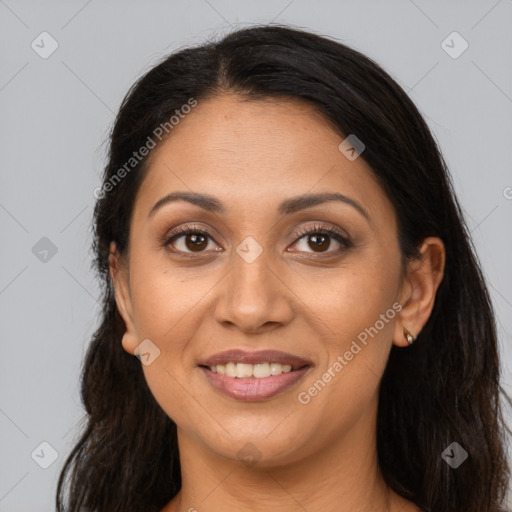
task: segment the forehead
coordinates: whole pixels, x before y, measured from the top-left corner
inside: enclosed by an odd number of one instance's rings
[[[242,208],[260,208],[266,210],[290,196],[330,191],[339,192],[367,205],[368,210],[380,215],[391,206],[369,167],[361,157],[350,162],[338,148],[344,137],[336,132],[326,119],[311,105],[302,101],[285,99],[253,100],[247,101],[233,95],[226,95],[199,102],[192,112],[184,117],[165,140],[150,155],[147,174],[137,195],[136,209],[147,212],[164,195],[175,190],[205,193],[216,196],[239,213]]]

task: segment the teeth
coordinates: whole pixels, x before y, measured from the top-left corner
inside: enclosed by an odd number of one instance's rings
[[[253,366],[253,376],[257,378],[263,378],[268,377],[271,375],[269,363],[260,363],[262,364],[257,364]]]
[[[229,377],[236,377],[236,364],[234,363],[227,363],[225,367],[225,375]]]
[[[290,372],[291,370],[291,365],[282,365],[278,363],[270,363],[266,362],[253,365],[244,363],[235,363],[231,362],[221,366],[221,364],[209,367],[212,372],[230,377],[243,378],[248,378],[252,377],[259,378],[264,378]]]
[[[252,376],[253,366],[250,364],[243,364],[239,363],[237,364],[236,365],[236,377],[241,378],[247,378]]]

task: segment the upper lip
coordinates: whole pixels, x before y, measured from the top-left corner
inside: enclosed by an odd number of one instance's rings
[[[221,352],[213,355],[198,364],[201,366],[213,366],[221,364],[233,363],[258,364],[266,362],[273,363],[278,363],[284,365],[289,365],[295,370],[305,366],[309,366],[312,364],[309,360],[284,352],[272,350],[263,350],[250,352],[240,349],[234,349]]]

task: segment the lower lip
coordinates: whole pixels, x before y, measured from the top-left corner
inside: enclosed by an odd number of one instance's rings
[[[271,398],[283,392],[291,387],[299,381],[310,368],[308,366],[301,369],[273,376],[262,378],[240,378],[230,377],[218,373],[212,372],[209,368],[201,367],[200,368],[212,386],[219,391],[224,394],[235,399],[245,401],[258,401]]]

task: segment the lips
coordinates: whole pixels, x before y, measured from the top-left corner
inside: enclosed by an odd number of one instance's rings
[[[211,386],[222,394],[238,400],[247,401],[260,401],[268,399],[280,394],[294,386],[300,381],[313,365],[311,361],[291,354],[272,350],[265,350],[254,352],[249,352],[241,350],[230,350],[213,355],[201,362],[198,366]],[[267,368],[267,373],[260,377],[249,374],[242,377],[227,375],[229,367],[235,366],[244,370],[250,369],[252,364]],[[277,370],[268,377],[268,365]]]

